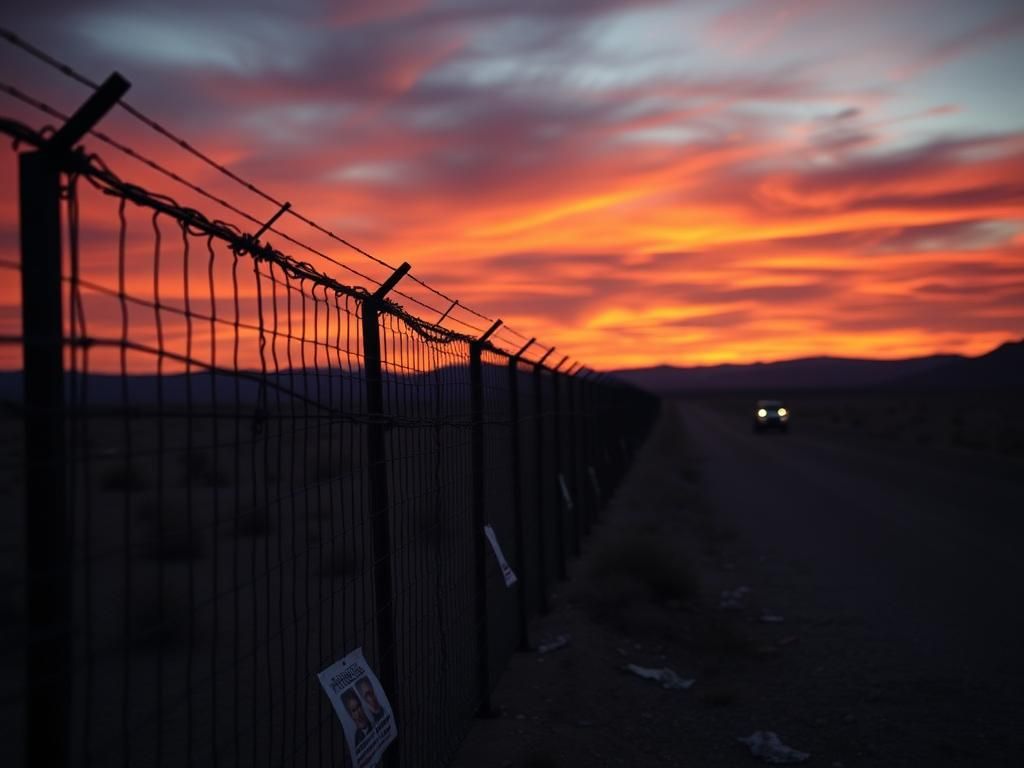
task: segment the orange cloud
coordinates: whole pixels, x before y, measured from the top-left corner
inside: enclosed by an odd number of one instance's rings
[[[179,73],[139,54],[133,100],[221,162],[323,225],[391,263],[411,261],[415,274],[462,302],[595,367],[742,362],[824,354],[895,357],[945,351],[979,353],[1024,331],[1024,126],[996,129],[972,118],[968,93],[951,91],[928,99],[868,80],[839,79],[826,60],[800,63],[772,58],[770,41],[824,18],[813,3],[748,5],[703,27],[763,52],[758,62],[717,68],[702,59],[681,73],[678,50],[650,51],[623,38],[630,24],[667,9],[610,0],[579,0],[554,10],[539,2],[460,12],[399,0],[379,7],[361,3],[345,14],[301,21],[309,33],[296,56],[251,74],[237,67],[211,66],[186,89]],[[89,138],[85,145],[126,178],[252,233],[276,207],[116,110],[101,127],[175,172],[253,216],[256,223]],[[118,204],[82,185],[82,276],[103,289],[87,297],[89,333],[120,335],[123,308],[117,296]],[[178,354],[188,353],[190,330],[181,313],[187,292],[193,313],[210,312],[205,240],[193,237],[187,273],[181,231],[163,220],[160,286],[164,343]],[[264,239],[347,284],[371,288],[388,270],[288,215]],[[128,206],[125,279],[128,292],[148,303],[154,300],[154,229],[146,213]],[[17,191],[14,153],[1,151],[0,260],[17,260]],[[406,278],[396,299],[412,312],[434,320],[450,302]],[[201,321],[190,329],[194,353],[230,360],[232,336],[213,339]],[[128,308],[129,333],[142,344],[157,343],[153,307]],[[239,312],[254,326],[261,308],[251,264],[237,290]],[[0,284],[0,315],[8,335],[17,335],[18,280]],[[214,279],[233,313],[236,296],[229,253],[218,249]],[[988,21],[951,53],[962,57],[1004,38]],[[923,44],[890,54],[911,64],[950,37],[937,32]],[[271,341],[281,360],[313,352],[281,332]],[[457,307],[447,321],[464,332],[488,323]],[[69,112],[83,96],[43,85],[47,97]],[[246,365],[259,365],[255,330],[245,327]],[[278,328],[301,323],[302,301],[277,316]],[[12,114],[38,126],[41,119],[11,102]],[[958,131],[930,130],[934,122],[956,118]],[[96,349],[94,363],[117,365],[116,357]],[[82,53],[102,62],[103,46]],[[851,40],[846,55],[867,48]]]

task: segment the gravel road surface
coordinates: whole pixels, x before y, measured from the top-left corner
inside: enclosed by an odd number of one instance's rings
[[[817,608],[857,620],[893,661],[909,665],[919,674],[1014,691],[1024,680],[1024,466],[1000,458],[911,450],[866,439],[852,441],[820,429],[804,434],[796,420],[790,433],[753,433],[747,414],[684,403],[682,409],[693,448],[705,457],[703,488],[721,516],[743,539],[755,543],[764,557],[792,565],[802,574]]]

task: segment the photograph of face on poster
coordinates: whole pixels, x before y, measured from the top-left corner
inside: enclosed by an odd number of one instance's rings
[[[376,764],[387,747],[398,735],[390,703],[377,678],[363,657],[361,649],[357,649],[322,672],[318,676],[322,686],[330,698],[343,729],[353,763],[361,768]]]

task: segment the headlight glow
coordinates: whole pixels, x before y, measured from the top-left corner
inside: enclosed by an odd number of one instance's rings
[[[766,418],[767,417],[767,413],[766,409],[762,408],[757,411],[757,413],[758,417],[762,418]]]
[[[780,417],[785,417],[788,413],[788,412],[786,408],[783,407],[778,409],[778,413]]]

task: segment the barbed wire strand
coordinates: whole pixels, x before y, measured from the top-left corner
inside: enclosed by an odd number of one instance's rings
[[[195,146],[180,137],[124,100],[119,100],[119,106],[139,121],[206,164],[279,209],[283,207],[284,203],[255,185],[209,157]],[[94,90],[98,89],[101,85],[78,72],[74,68],[23,39],[11,30],[0,26],[0,36],[10,44],[22,50],[75,81]],[[366,258],[394,272],[396,267],[300,213],[292,206],[287,213],[307,225]],[[410,273],[408,278],[451,304],[455,299]],[[459,307],[490,324],[495,320],[460,302]]]
[[[260,219],[174,172],[122,142],[97,129],[88,131],[99,140],[154,171],[189,189],[202,197],[211,201],[258,227],[263,226]],[[0,81],[0,91],[54,119],[65,122],[69,119],[68,115],[33,96],[4,81]],[[379,281],[320,250],[284,232],[269,228],[273,232],[292,244],[349,272],[370,284],[380,286]],[[394,289],[392,293],[440,316],[440,310],[398,289]],[[484,328],[448,313],[445,317],[452,322],[472,331],[478,336],[485,332]],[[454,300],[452,308],[465,308],[461,302]],[[54,129],[45,125],[42,132],[47,133]],[[506,326],[501,329],[516,332]],[[99,163],[99,158],[93,155]]]
[[[101,141],[181,185],[214,202],[260,228],[263,222],[258,218],[164,167],[157,162],[99,130],[91,129],[90,133]],[[381,282],[316,248],[299,240],[287,233],[272,227],[267,230],[274,233],[287,241],[355,275],[371,284],[380,286]],[[8,83],[0,81],[0,90],[49,116],[65,122],[69,116]],[[398,289],[394,289],[393,293],[431,312],[440,314],[440,310]],[[479,334],[483,333],[485,329],[451,316],[451,320]]]
[[[117,150],[251,223],[261,227],[262,220],[161,165],[157,162],[97,129],[90,129],[90,133]],[[272,204],[283,207],[283,203],[214,161],[190,144],[125,102],[120,101],[119,105],[132,115],[187,151]],[[99,85],[49,54],[24,40],[6,28],[0,27],[0,37],[84,86],[96,89]],[[442,292],[411,273],[406,277],[452,304],[451,309],[444,317],[478,334],[482,334],[486,329],[455,316],[454,310],[462,310],[489,323],[495,322],[491,318]],[[381,285],[380,281],[275,227],[267,229],[294,245],[372,284]],[[308,225],[367,258],[393,271],[394,267],[340,236],[328,230],[289,207],[287,211]],[[0,83],[0,90],[56,119],[67,121],[67,115],[9,84]],[[427,310],[442,315],[441,310],[397,288],[394,294]],[[504,324],[502,330],[526,342],[527,336]],[[506,340],[512,348],[517,345]]]

